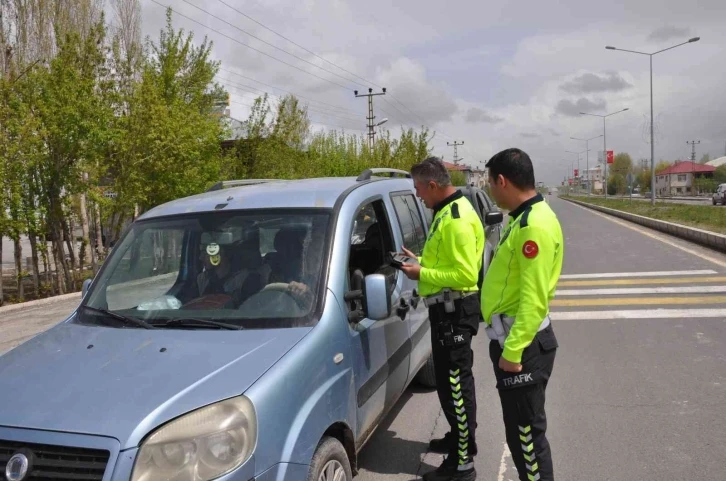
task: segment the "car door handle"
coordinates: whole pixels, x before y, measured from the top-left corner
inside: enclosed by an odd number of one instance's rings
[[[410,303],[413,308],[417,309],[419,303],[421,299],[421,298],[416,289],[414,289]]]
[[[411,308],[411,305],[407,302],[405,298],[401,297],[399,301],[399,305],[397,308],[397,313],[399,317],[403,320],[405,320],[405,317]]]

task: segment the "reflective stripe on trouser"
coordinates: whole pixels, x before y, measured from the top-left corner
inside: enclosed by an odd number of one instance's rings
[[[437,385],[437,391],[443,412],[449,424],[453,443],[449,448],[449,456],[456,456],[458,470],[467,470],[473,468],[473,460],[471,452],[475,444],[476,416],[476,405],[474,380],[472,372],[473,354],[471,347],[471,332],[456,330],[456,334],[460,336],[455,344],[449,347],[442,346],[432,337],[432,343]]]
[[[547,424],[545,408],[545,392],[553,367],[556,351],[556,342],[553,331],[549,328],[536,336],[531,346],[524,350],[522,361],[522,370],[520,374],[507,373],[497,368],[502,349],[497,341],[490,341],[490,355],[494,368],[502,409],[506,438],[520,481],[553,481],[554,477],[550,446],[546,436]],[[541,343],[537,338],[540,334],[544,337]]]

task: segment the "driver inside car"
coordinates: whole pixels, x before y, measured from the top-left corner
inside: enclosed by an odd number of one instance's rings
[[[197,277],[198,297],[184,307],[225,308],[237,308],[248,298],[262,288],[262,277],[256,270],[259,263],[259,251],[250,241],[237,246],[229,245],[221,245],[214,242],[202,245],[201,259],[203,263],[204,269]]]
[[[308,282],[303,274],[304,254],[304,242],[307,232],[301,229],[283,228],[278,231],[274,240],[275,251],[267,255],[266,262],[271,268],[269,283],[274,284],[283,283],[287,284],[287,290],[304,310],[308,310],[312,305],[314,294],[308,286]]]

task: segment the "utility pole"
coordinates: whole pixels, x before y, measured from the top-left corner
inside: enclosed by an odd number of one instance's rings
[[[375,117],[373,111],[373,96],[386,95],[386,88],[382,88],[382,92],[378,93],[373,93],[373,89],[369,88],[367,94],[358,94],[358,90],[354,91],[356,98],[361,97],[368,97],[368,115],[367,119],[368,121],[367,128],[368,126],[369,147],[372,153],[374,147],[375,127],[383,123],[374,124]]]
[[[695,171],[696,155],[696,149],[695,145],[700,144],[700,140],[695,140],[691,141],[687,141],[687,144],[690,144],[692,147],[692,152],[691,156],[692,166],[691,189],[691,194],[694,194],[695,190],[695,185],[696,175]]]
[[[696,148],[695,146],[696,144],[700,144],[700,140],[696,140],[692,141],[687,141],[687,144],[690,144],[692,147],[692,149],[691,159],[694,163],[696,160]]]
[[[461,142],[455,141],[453,143],[447,142],[447,146],[453,146],[454,148],[454,164],[457,165],[460,160],[458,156],[458,146],[460,145],[464,145],[464,141]]]

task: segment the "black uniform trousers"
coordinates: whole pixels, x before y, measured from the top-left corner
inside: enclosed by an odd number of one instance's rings
[[[449,449],[449,461],[456,459],[459,470],[466,470],[473,467],[473,458],[470,451],[475,447],[476,413],[476,400],[474,379],[472,370],[473,362],[473,352],[471,348],[472,337],[476,335],[481,319],[480,297],[478,293],[454,301],[455,311],[451,313],[445,312],[445,306],[441,303],[429,307],[429,314],[432,327],[432,346],[438,396],[445,416],[450,426],[452,443]]]
[[[521,481],[553,481],[554,477],[550,446],[546,436],[547,422],[545,408],[545,391],[552,372],[558,344],[551,324],[537,334],[531,344],[522,352],[522,370],[519,374],[506,372],[497,367],[503,350],[498,341],[491,341],[489,350],[497,382],[497,387],[501,402],[507,442]]]

